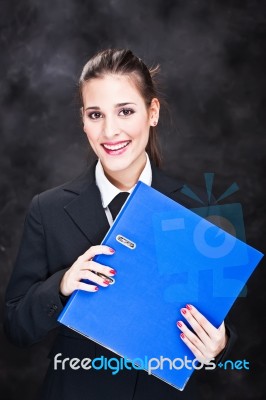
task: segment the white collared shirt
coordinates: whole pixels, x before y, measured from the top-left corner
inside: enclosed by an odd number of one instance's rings
[[[100,191],[102,203],[104,209],[110,226],[112,225],[113,219],[110,211],[108,206],[117,194],[122,191],[112,184],[107,178],[105,174],[100,160],[99,159],[96,165],[95,174],[96,184]],[[139,180],[151,187],[152,177],[152,171],[150,162],[148,154],[146,152],[146,163],[144,168],[139,178]],[[136,185],[134,185],[131,189],[127,190],[128,193],[131,193]]]

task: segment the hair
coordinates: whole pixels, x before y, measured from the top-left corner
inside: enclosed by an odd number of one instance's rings
[[[79,96],[82,106],[83,104],[83,97],[82,93],[84,84],[90,80],[96,78],[101,78],[107,74],[127,75],[133,78],[133,80],[139,92],[143,98],[147,107],[149,107],[153,98],[158,98],[160,102],[164,103],[164,101],[159,94],[155,78],[159,70],[159,66],[148,68],[141,59],[134,55],[130,49],[106,49],[95,54],[85,65],[82,71],[79,81]],[[162,158],[157,136],[157,128],[152,126],[150,128],[148,142],[146,148],[147,153],[156,166],[160,166],[161,164]]]

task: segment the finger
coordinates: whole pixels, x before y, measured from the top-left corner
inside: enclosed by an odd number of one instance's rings
[[[91,247],[83,254],[78,258],[78,261],[81,262],[87,261],[91,259],[95,256],[99,254],[103,254],[110,255],[114,254],[115,250],[109,247],[110,246],[100,245],[96,245],[98,246],[93,246]]]
[[[91,260],[92,261],[87,261],[83,263],[80,269],[81,270],[89,270],[102,273],[103,274],[110,276],[112,276],[116,274],[116,270],[107,266],[103,265]]]
[[[98,287],[94,285],[87,284],[82,282],[77,282],[76,289],[81,290],[83,290],[89,292],[96,292],[98,291]]]
[[[83,279],[87,279],[100,285],[104,287],[108,286],[110,282],[108,279],[97,275],[98,274],[92,273],[94,272],[84,270],[83,272],[82,270],[79,276],[80,280]]]
[[[199,337],[192,332],[186,325],[186,324],[181,321],[177,321],[177,327],[184,333],[186,338],[203,354],[206,352],[206,348],[205,344],[201,341]]]
[[[205,330],[200,324],[194,317],[188,309],[182,307],[181,312],[183,316],[191,326],[195,333],[205,345],[205,346],[209,346],[211,343],[211,339],[210,337]]]
[[[204,330],[211,339],[216,338],[217,334],[217,329],[209,322],[205,316],[198,311],[195,307],[190,304],[186,304],[186,308],[182,309],[187,311],[188,312],[184,313],[181,311],[184,316],[188,317],[192,316]],[[190,322],[193,322],[192,318]]]
[[[187,346],[191,351],[197,359],[198,361],[202,363],[206,363],[206,359],[201,351],[191,342],[190,341],[187,336],[183,333],[181,333],[180,336],[182,340]]]

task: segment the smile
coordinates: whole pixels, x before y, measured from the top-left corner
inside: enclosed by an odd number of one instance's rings
[[[125,141],[121,142],[112,144],[109,144],[105,143],[101,145],[107,150],[114,151],[122,149],[126,147],[130,142],[131,141]]]
[[[104,150],[110,157],[119,156],[125,153],[131,143],[131,140],[127,141],[124,141],[108,143],[102,143],[102,146]]]

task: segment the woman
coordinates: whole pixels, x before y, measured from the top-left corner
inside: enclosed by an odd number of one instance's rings
[[[143,371],[122,371],[114,376],[110,371],[74,370],[67,367],[63,370],[54,368],[53,357],[60,352],[64,358],[113,357],[111,352],[65,327],[58,324],[57,318],[68,298],[74,290],[79,289],[97,293],[98,286],[107,287],[111,277],[117,274],[115,270],[92,261],[95,255],[103,253],[112,257],[114,250],[99,244],[102,240],[113,221],[111,202],[121,192],[131,192],[139,179],[187,207],[193,207],[193,202],[182,195],[180,183],[166,176],[159,170],[160,156],[156,143],[155,128],[159,121],[160,102],[154,79],[155,70],[149,71],[145,64],[130,51],[109,49],[95,55],[84,67],[79,82],[83,126],[89,142],[98,159],[97,163],[90,167],[79,177],[71,182],[37,195],[33,199],[27,215],[22,241],[6,295],[6,331],[11,340],[20,346],[27,346],[43,339],[50,330],[57,329],[58,333],[50,355],[51,363],[43,386],[41,398],[46,399],[133,399],[137,400],[150,398],[166,400],[191,397],[193,386],[190,382],[184,392],[180,392]],[[217,330],[193,305],[181,310],[188,324],[177,322],[180,337],[199,360],[208,360],[225,354],[231,345],[230,331],[223,323]],[[83,279],[89,279],[91,283],[85,283]],[[193,328],[197,335],[188,328]]]

